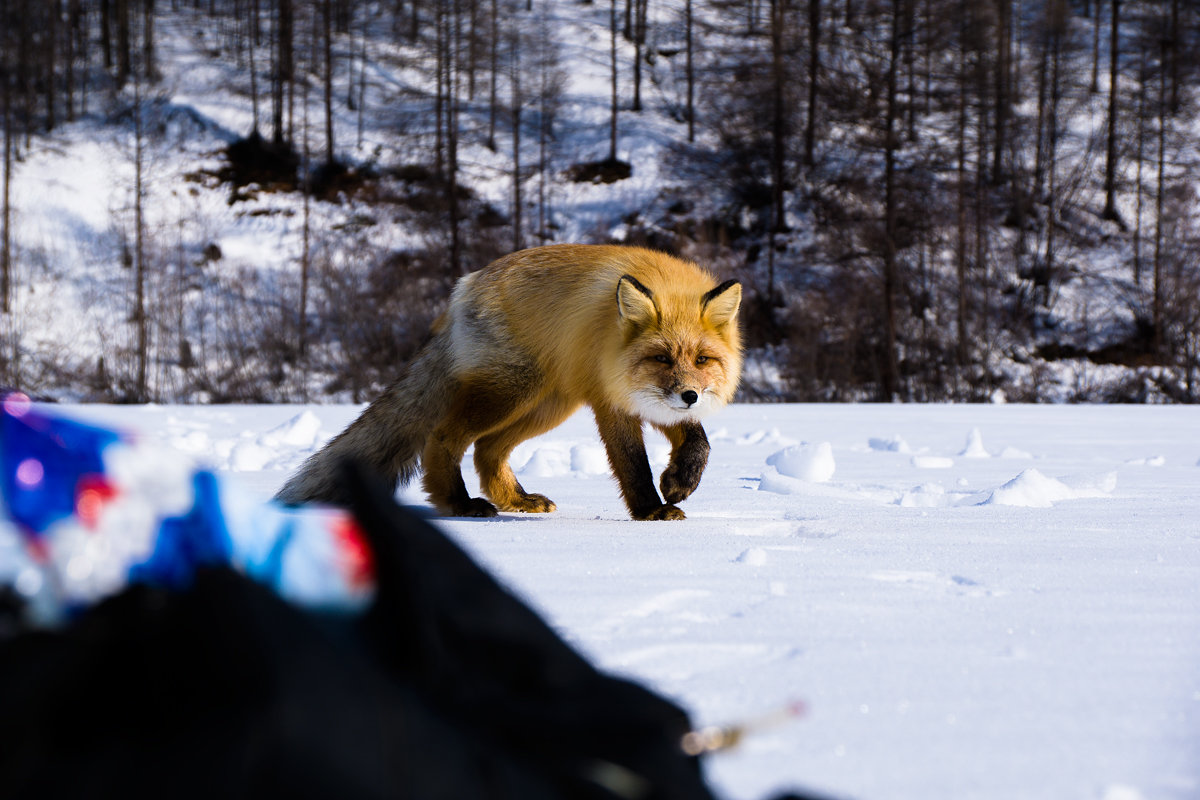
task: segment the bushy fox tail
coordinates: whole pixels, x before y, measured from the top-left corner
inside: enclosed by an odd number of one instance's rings
[[[418,461],[428,437],[447,409],[454,392],[449,336],[442,332],[427,343],[402,375],[353,422],[322,449],[307,459],[277,493],[274,499],[287,504],[317,502],[341,505],[347,502],[338,480],[342,463],[352,458],[393,485],[407,483],[418,472]]]

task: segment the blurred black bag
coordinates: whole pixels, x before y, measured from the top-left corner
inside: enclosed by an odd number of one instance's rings
[[[374,603],[362,616],[322,616],[288,604],[268,589],[228,569],[202,570],[184,593],[137,585],[96,606],[61,631],[25,631],[0,642],[0,795],[7,797],[229,797],[360,798],[641,798],[645,800],[711,799],[695,759],[684,755],[678,744],[690,725],[683,710],[636,684],[602,675],[433,526],[397,505],[369,478],[350,467],[345,478],[353,510],[374,551],[378,589]]]

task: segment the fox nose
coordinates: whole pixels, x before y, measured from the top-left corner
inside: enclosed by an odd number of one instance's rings
[[[681,393],[681,399],[689,406],[690,406],[696,403],[698,399],[698,395],[696,391],[690,389]]]

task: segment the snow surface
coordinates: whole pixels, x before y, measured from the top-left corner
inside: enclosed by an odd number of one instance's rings
[[[808,710],[803,718],[753,733],[736,750],[707,757],[706,770],[721,796],[749,800],[796,788],[853,798],[921,798],[1159,800],[1200,796],[1200,409],[1156,406],[739,406],[709,420],[712,459],[698,492],[684,504],[687,522],[630,522],[611,478],[589,412],[518,448],[511,462],[527,488],[550,495],[560,510],[550,515],[503,514],[494,520],[443,520],[441,527],[544,615],[565,638],[607,670],[638,678],[686,707],[700,726],[755,719],[801,700]],[[303,458],[357,415],[359,406],[71,406],[63,410],[156,438],[269,495]],[[650,439],[650,458],[660,469],[669,453],[665,440]],[[426,505],[415,484],[400,493],[404,502]]]

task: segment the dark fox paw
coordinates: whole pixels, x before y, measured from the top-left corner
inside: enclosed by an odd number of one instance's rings
[[[473,517],[480,518],[497,516],[498,512],[496,507],[488,501],[482,498],[468,498],[467,502],[456,503],[445,512],[447,516],[458,517]]]
[[[517,496],[500,506],[504,511],[514,511],[528,513],[548,513],[556,510],[556,504],[546,496],[534,493],[527,493]]]
[[[670,464],[662,474],[660,480],[660,489],[665,500],[669,503],[676,503],[681,502],[691,495],[699,485],[704,465],[702,463],[698,468],[675,464]]]
[[[670,504],[665,504],[652,508],[645,512],[633,513],[632,516],[637,520],[684,520],[686,516],[683,511],[674,505]]]

